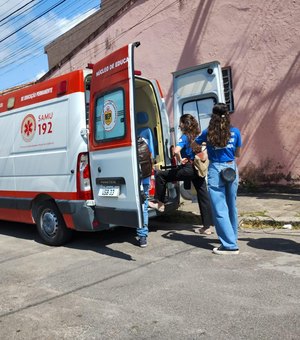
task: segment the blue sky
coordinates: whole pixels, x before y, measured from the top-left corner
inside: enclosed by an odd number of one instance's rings
[[[100,0],[0,0],[0,91],[10,87],[35,80],[42,76],[48,69],[48,61],[47,56],[44,52],[44,47],[59,36],[99,9]]]

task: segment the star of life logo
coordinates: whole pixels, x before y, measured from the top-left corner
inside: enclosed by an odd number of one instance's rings
[[[23,120],[21,126],[21,133],[22,137],[25,142],[29,142],[32,141],[36,131],[36,122],[35,118],[32,114],[28,114]]]

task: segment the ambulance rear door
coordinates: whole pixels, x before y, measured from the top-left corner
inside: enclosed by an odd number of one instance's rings
[[[201,130],[207,129],[211,115],[213,104],[220,102],[225,102],[223,80],[221,67],[219,62],[215,61],[212,62],[182,70],[177,71],[173,73],[173,98],[174,120],[176,139],[177,141],[181,133],[178,129],[178,125],[180,116],[187,113],[194,115],[198,120]]]
[[[223,81],[222,70],[218,61],[214,61],[212,62],[177,71],[173,73],[173,101],[174,119],[175,145],[182,134],[179,128],[179,120],[182,115],[188,113],[193,115],[198,121],[201,131],[208,127],[211,116],[213,105],[219,102],[225,103],[225,99]],[[192,186],[191,190],[186,189],[182,183],[180,186],[180,191],[183,198],[197,202],[196,192],[193,186]]]
[[[134,98],[134,50],[140,43],[134,43],[123,47],[101,60],[93,66],[93,75],[91,83],[91,103],[89,136],[90,158],[92,186],[95,202],[96,219],[102,224],[135,227],[143,226],[142,203],[137,155]]]

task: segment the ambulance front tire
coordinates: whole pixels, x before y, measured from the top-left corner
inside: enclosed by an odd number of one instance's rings
[[[68,229],[66,226],[62,216],[54,202],[48,201],[43,201],[39,206],[37,210],[37,218],[36,223],[39,235],[46,244],[53,246],[59,246],[64,244],[71,239],[73,234],[72,230]]]

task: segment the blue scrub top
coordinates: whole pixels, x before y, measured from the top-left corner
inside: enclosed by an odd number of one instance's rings
[[[181,157],[183,158],[187,158],[193,160],[195,156],[195,155],[191,147],[190,146],[190,142],[187,135],[183,134],[180,138],[177,144],[177,146],[181,147]]]
[[[234,160],[235,158],[235,152],[237,147],[241,147],[242,145],[241,135],[239,129],[235,127],[231,127],[230,129],[231,133],[231,137],[226,147],[214,147],[207,142],[207,139],[208,129],[203,130],[203,131],[200,136],[199,136],[194,140],[201,145],[204,141],[207,145],[207,147],[208,157],[211,162],[229,162]]]

